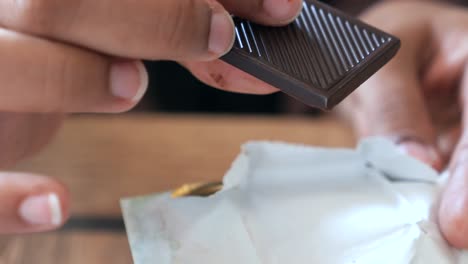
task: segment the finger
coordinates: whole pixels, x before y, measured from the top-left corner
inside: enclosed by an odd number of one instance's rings
[[[276,88],[250,75],[235,68],[220,60],[218,60],[211,62],[181,62],[193,75],[206,84],[224,90],[234,92],[256,94],[268,94],[279,91]]]
[[[0,153],[0,168],[7,168],[12,166],[17,162],[36,153],[48,143],[61,125],[63,118],[62,114],[48,114],[26,113],[10,113],[4,112],[0,114],[0,146],[2,146],[2,150]]]
[[[442,199],[440,204],[439,215],[440,226],[443,233],[447,240],[454,246],[460,248],[468,249],[468,109],[465,109],[468,105],[468,63],[465,69],[464,79],[462,83],[462,105],[465,107],[463,110],[463,121],[462,134],[456,150],[451,162],[449,181],[444,191]]]
[[[64,186],[53,180],[45,177],[30,174],[12,173],[6,173],[0,173],[0,233],[5,234],[35,232],[50,230],[60,227],[68,217],[68,194]]]
[[[447,186],[446,186],[440,203],[439,214],[439,222],[442,233],[450,244],[454,247],[468,249],[468,165],[468,145],[460,145],[457,149],[454,158],[454,164],[450,170],[450,177]],[[462,141],[467,141],[466,139],[462,139]]]
[[[141,98],[147,86],[148,78],[143,65],[139,62],[117,60],[81,49],[50,41],[32,37],[6,30],[0,28],[0,84],[0,111],[27,112],[119,112],[127,110],[134,106]]]
[[[439,169],[441,165],[441,161],[435,147],[435,133],[426,106],[416,71],[405,58],[404,50],[391,63],[362,85],[353,97],[348,100],[345,110],[360,137],[373,136],[381,136],[386,137],[399,144],[403,151],[428,164]]]
[[[438,169],[442,166],[440,158],[436,148],[436,134],[426,105],[421,82],[419,77],[421,69],[427,57],[429,50],[421,47],[427,47],[427,38],[430,28],[423,23],[408,23],[408,27],[400,28],[401,21],[388,21],[382,13],[388,12],[380,6],[372,12],[367,12],[363,17],[364,21],[381,26],[385,30],[398,36],[402,39],[408,39],[412,41],[402,41],[401,49],[392,61],[391,61],[366,82],[347,100],[345,111],[352,124],[361,137],[366,136],[384,136],[399,144],[403,151],[428,164]],[[398,7],[389,5],[388,8]]]
[[[460,124],[459,124],[445,130],[444,132],[440,133],[437,139],[437,147],[439,151],[443,161],[443,164],[448,164],[460,140],[461,134],[462,132]]]
[[[21,1],[7,0],[0,2],[0,23],[6,27],[63,41],[70,42],[109,54],[121,57],[152,59],[213,59],[224,54],[232,47],[234,40],[234,25],[230,14],[217,2],[213,0],[142,0],[138,1],[128,0],[115,1],[111,0],[96,1],[92,0],[67,1],[51,0],[29,0]]]
[[[220,0],[224,7],[231,12],[237,15],[260,23],[272,25],[284,25],[294,20],[299,14],[302,8],[302,0]]]

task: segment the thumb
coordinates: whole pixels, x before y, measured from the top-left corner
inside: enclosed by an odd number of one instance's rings
[[[24,233],[44,231],[54,229],[63,224],[67,217],[68,195],[67,191],[62,185],[51,179],[42,176],[20,173],[0,173],[0,234]]]
[[[16,32],[21,32],[47,39],[51,39],[96,51],[121,58],[161,60],[178,60],[182,59],[197,60],[212,60],[218,58],[231,49],[234,41],[234,24],[231,16],[217,0],[160,0],[118,1],[106,0],[97,2],[93,0],[81,0],[79,1],[23,1],[19,2],[9,1],[0,1],[0,24],[4,27]]]

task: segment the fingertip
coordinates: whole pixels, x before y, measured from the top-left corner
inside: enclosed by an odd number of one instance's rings
[[[303,0],[264,0],[263,7],[265,11],[273,20],[275,25],[282,25],[287,24],[295,20],[299,16],[303,6]]]
[[[36,194],[28,196],[21,202],[18,210],[18,214],[24,223],[32,228],[40,230],[51,229],[59,227],[63,222],[64,217],[63,212],[61,199],[56,193],[50,192],[51,193]]]
[[[140,101],[143,97],[147,90],[149,83],[149,76],[145,66],[142,61],[136,61],[134,62],[138,71],[139,77],[139,85],[136,93],[131,100],[132,101],[136,103]]]
[[[453,246],[460,249],[468,249],[468,177],[467,171],[462,168],[459,168],[454,171],[442,196],[439,211],[439,223],[441,231],[446,240]]]
[[[468,232],[466,224],[465,225],[466,220],[456,216],[450,216],[446,215],[444,210],[441,210],[439,217],[440,218],[439,223],[442,234],[449,244],[454,247],[460,249],[468,249]]]
[[[208,46],[209,52],[215,57],[210,59],[215,59],[220,57],[224,55],[229,52],[232,48],[235,41],[235,37],[234,22],[230,14],[223,8],[219,4],[219,7],[214,7],[212,16],[209,37]]]
[[[99,112],[118,113],[125,112],[133,108],[143,97],[147,90],[149,82],[149,78],[148,73],[143,63],[144,62],[133,60],[116,60],[111,61],[109,68],[109,88],[110,100],[106,103],[102,103],[96,110]]]
[[[109,72],[110,84],[110,92],[114,97],[133,102],[137,102],[141,99],[145,92],[147,88],[148,84],[148,75],[146,69],[141,61],[117,60],[111,63]]]
[[[56,210],[56,215],[58,211],[59,213],[60,211],[60,217],[57,216],[55,221],[53,222],[56,224],[54,228],[58,228],[65,224],[68,220],[70,216],[69,217],[70,205],[70,196],[69,189],[62,183],[57,180],[53,180],[57,187],[56,186],[55,192],[57,200],[57,204],[59,205],[59,210]],[[61,221],[56,220],[58,219]]]
[[[446,240],[453,246],[460,249],[468,249],[468,198],[465,190],[455,190],[452,186],[459,183],[457,179],[451,179],[449,185],[452,185],[447,188],[443,195],[439,210],[439,223],[441,231]]]
[[[442,163],[442,159],[436,148],[419,142],[409,141],[406,141],[399,143],[399,149],[404,153],[428,165],[437,170],[441,170],[443,165]]]
[[[41,232],[56,229],[63,225],[68,218],[68,214],[69,198],[68,191],[64,185],[57,181],[43,176],[23,173],[0,173],[0,193],[2,193],[2,199],[0,202],[0,233],[5,233],[9,234],[18,233]]]
[[[62,184],[56,181],[44,177],[44,183],[42,183],[43,187],[38,190],[32,190],[32,192],[25,195],[18,207],[18,215],[26,226],[25,228],[26,232],[38,232],[56,229],[62,226],[69,219],[69,194],[67,188]]]

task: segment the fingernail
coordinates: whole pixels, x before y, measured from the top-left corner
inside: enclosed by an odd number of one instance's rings
[[[47,225],[57,226],[61,224],[62,220],[62,212],[61,208],[60,201],[57,195],[52,193],[53,194],[48,194],[28,197],[20,204],[19,211],[19,215],[23,221],[31,225]]]
[[[134,102],[138,102],[143,96],[147,88],[148,84],[148,75],[144,66],[142,62],[138,61],[116,61],[111,64],[110,71],[110,91],[112,95],[116,97]]]
[[[211,21],[211,25],[208,45],[209,51],[217,56],[221,56],[227,53],[232,47],[234,43],[235,38],[234,31],[234,23],[230,14],[221,7],[223,6],[214,5],[212,9],[213,11]]]
[[[273,18],[282,22],[290,22],[294,20],[300,13],[302,5],[301,2],[303,1],[287,0],[264,0],[263,5],[264,10]]]
[[[399,145],[400,150],[404,153],[417,159],[430,166],[435,168],[436,169],[440,169],[441,165],[441,161],[439,156],[437,152],[433,147],[424,145],[420,143],[416,142],[404,142]]]

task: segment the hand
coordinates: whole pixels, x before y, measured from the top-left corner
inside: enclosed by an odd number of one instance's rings
[[[385,136],[398,143],[403,151],[440,170],[447,166],[450,172],[450,178],[442,199],[439,210],[439,221],[442,232],[452,245],[461,248],[468,248],[468,100],[468,10],[458,7],[421,1],[395,1],[378,5],[363,14],[364,20],[401,38],[402,44],[401,50],[391,62],[376,74],[346,100],[339,110],[351,123],[359,136]]]
[[[146,89],[148,78],[140,59],[181,61],[201,79],[214,86],[233,91],[259,93],[269,93],[275,89],[217,60],[231,48],[234,40],[234,28],[230,12],[264,24],[277,25],[289,22],[298,14],[302,5],[301,0],[183,0],[142,0],[138,1],[84,0],[75,1],[53,0],[0,0],[0,78],[0,143],[3,151],[0,155],[0,165],[3,169],[36,152],[49,141],[59,126],[65,113],[113,113],[125,111],[131,108],[140,100]],[[39,175],[13,173],[0,173],[0,233],[17,233],[49,230],[60,226],[68,218],[68,197],[66,188],[55,180]]]

